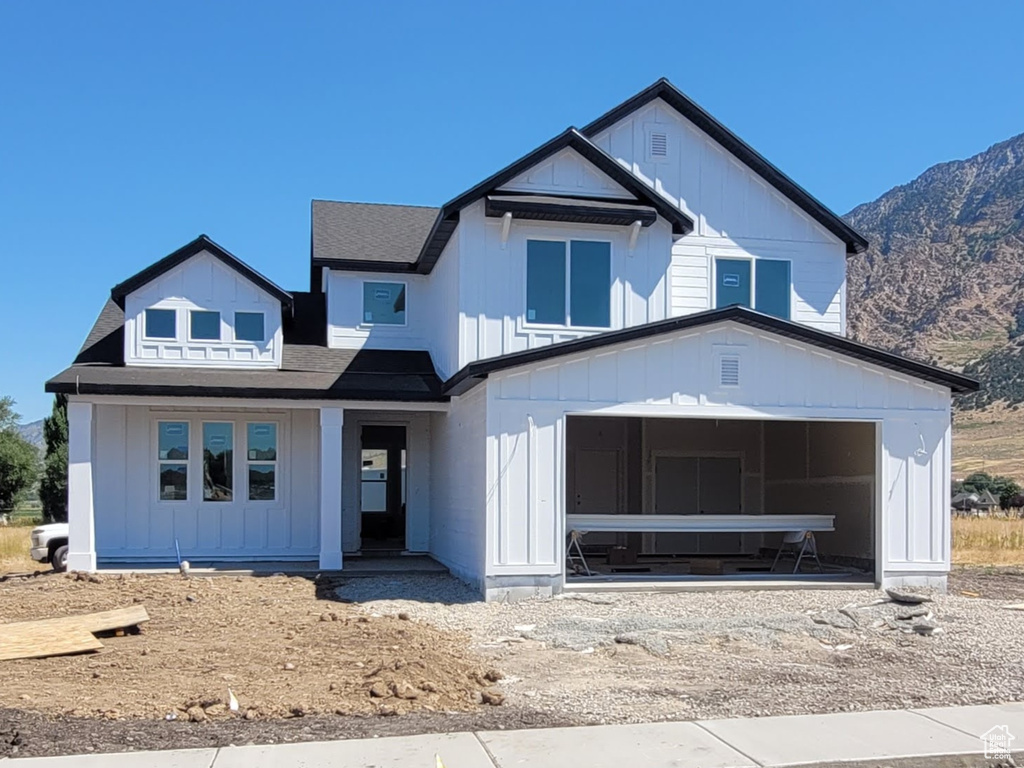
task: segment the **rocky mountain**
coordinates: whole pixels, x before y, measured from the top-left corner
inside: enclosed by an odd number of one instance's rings
[[[1024,401],[1024,201],[1024,137],[1023,133],[968,159],[937,164],[908,184],[892,189],[876,201],[856,207],[845,218],[872,243],[867,253],[850,258],[848,268],[849,322],[851,335],[863,341],[951,367],[965,369],[985,381],[986,393],[960,400],[960,408],[981,407],[997,400]]]
[[[43,420],[41,419],[29,423],[18,425],[17,430],[22,437],[30,443],[42,451],[45,450],[45,442],[43,432]]]

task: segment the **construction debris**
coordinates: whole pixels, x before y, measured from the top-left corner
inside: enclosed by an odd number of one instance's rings
[[[0,660],[35,658],[82,653],[101,649],[103,645],[93,633],[123,630],[149,620],[148,613],[142,605],[132,607],[88,614],[5,624],[0,624]]]
[[[910,588],[896,587],[890,587],[885,590],[892,601],[909,605],[917,605],[927,602],[931,602],[932,598],[920,592]]]

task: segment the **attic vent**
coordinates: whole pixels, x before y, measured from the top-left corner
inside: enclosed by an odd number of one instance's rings
[[[724,356],[720,358],[720,385],[724,387],[736,387],[740,385],[740,360],[738,356]]]
[[[665,158],[668,156],[668,138],[666,132],[652,131],[649,138],[649,153],[652,159]]]

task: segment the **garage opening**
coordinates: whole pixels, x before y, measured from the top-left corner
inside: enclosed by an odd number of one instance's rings
[[[566,582],[622,580],[815,580],[871,582],[875,580],[876,424],[872,422],[695,419],[568,416],[566,444]]]

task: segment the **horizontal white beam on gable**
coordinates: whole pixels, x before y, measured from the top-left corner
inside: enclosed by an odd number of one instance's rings
[[[236,410],[243,409],[317,409],[323,407],[338,407],[349,410],[426,412],[447,412],[450,405],[446,402],[410,402],[343,400],[266,399],[138,396],[108,395],[70,395],[70,401],[112,405],[138,405],[153,408],[212,408]]]

